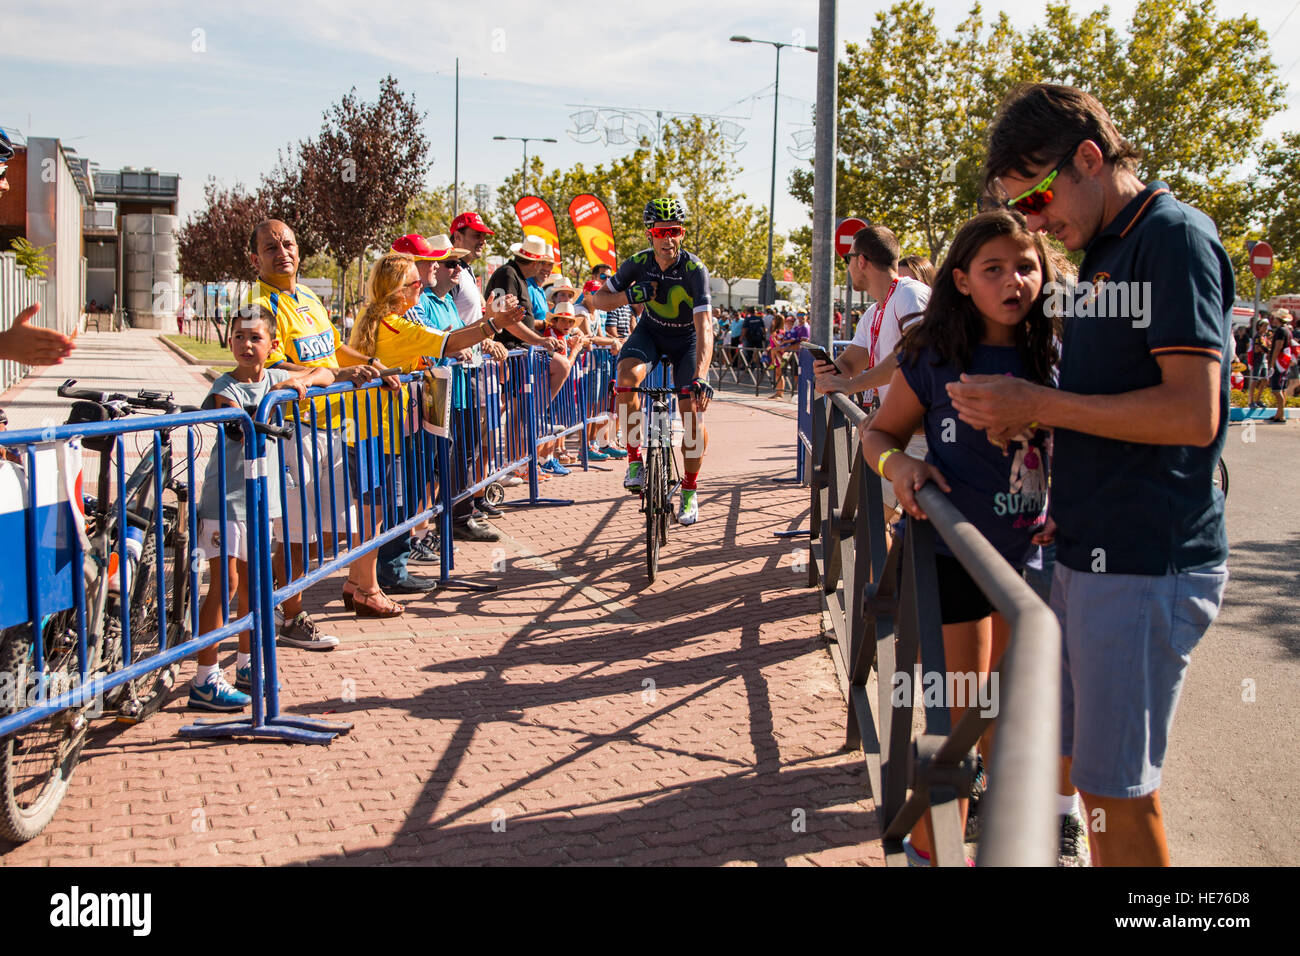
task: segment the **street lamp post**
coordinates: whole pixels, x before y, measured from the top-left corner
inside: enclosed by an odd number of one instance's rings
[[[552,143],[557,143],[555,138],[523,137],[494,135],[493,140],[518,140],[523,142],[523,166],[522,179],[524,192],[527,193],[527,146],[528,142],[533,141]]]
[[[776,50],[776,76],[775,81],[771,183],[769,205],[769,225],[768,250],[766,270],[760,282],[759,293],[760,305],[772,305],[776,299],[773,270],[775,177],[776,169],[779,98],[779,67],[781,50],[786,47],[793,47],[816,53],[818,47],[773,41],[759,40],[737,35],[730,38],[731,42],[744,43],[761,43],[773,46]]]

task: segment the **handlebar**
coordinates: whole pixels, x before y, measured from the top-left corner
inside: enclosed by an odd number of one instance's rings
[[[170,414],[199,410],[197,407],[177,404],[172,401],[173,393],[143,389],[133,396],[120,393],[73,387],[77,384],[75,379],[67,379],[56,391],[60,397],[76,400],[86,400],[103,406],[124,405],[134,408],[154,410]]]

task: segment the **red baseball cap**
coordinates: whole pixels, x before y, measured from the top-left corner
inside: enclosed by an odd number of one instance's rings
[[[407,234],[393,242],[391,249],[395,252],[408,254],[419,260],[434,260],[438,258],[434,249],[423,236],[416,234]]]
[[[602,282],[596,279],[590,279],[583,285],[583,294],[599,291],[604,288],[605,283]]]
[[[495,233],[487,227],[477,212],[466,212],[458,215],[451,224],[449,232],[454,233],[469,228],[487,235],[494,235]]]

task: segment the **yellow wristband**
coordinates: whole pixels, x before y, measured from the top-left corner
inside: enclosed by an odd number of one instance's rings
[[[879,456],[876,471],[883,479],[884,475],[884,467],[886,462],[893,454],[901,452],[900,448],[894,447],[886,451]]]

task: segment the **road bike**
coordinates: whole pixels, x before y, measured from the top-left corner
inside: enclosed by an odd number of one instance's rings
[[[99,453],[96,495],[82,495],[81,505],[88,544],[84,557],[87,683],[191,638],[189,486],[173,474],[172,427],[159,430],[158,455],[148,448],[114,496],[116,436],[85,437],[82,448]],[[156,712],[174,686],[179,665],[171,664],[129,680],[76,708],[68,708],[0,739],[0,835],[19,843],[36,837],[49,824],[68,788],[93,717],[109,712],[120,722],[135,723]],[[12,691],[0,707],[0,716],[15,713],[28,703],[29,684],[35,686],[35,702],[44,702],[80,682],[77,610],[71,607],[45,616],[40,627],[44,667],[38,671],[30,625],[7,628],[0,637],[0,674],[9,675]],[[75,380],[67,380],[57,394],[74,400],[69,424],[114,420],[144,409],[170,414],[197,409],[173,403],[171,393],[142,390],[135,396],[75,388]],[[123,642],[122,604],[125,588],[131,641]],[[165,634],[160,633],[160,601],[165,603]],[[156,583],[160,554],[164,581]],[[126,527],[119,532],[120,514],[125,513]]]
[[[671,364],[662,358],[659,365],[664,371],[665,386],[661,387],[639,387],[635,390],[649,400],[649,411],[643,410],[645,428],[641,493],[641,510],[645,517],[646,563],[649,582],[653,584],[657,574],[659,549],[667,544],[669,522],[676,519],[671,500],[680,487],[681,479],[673,450],[672,432],[673,390],[671,383]]]

